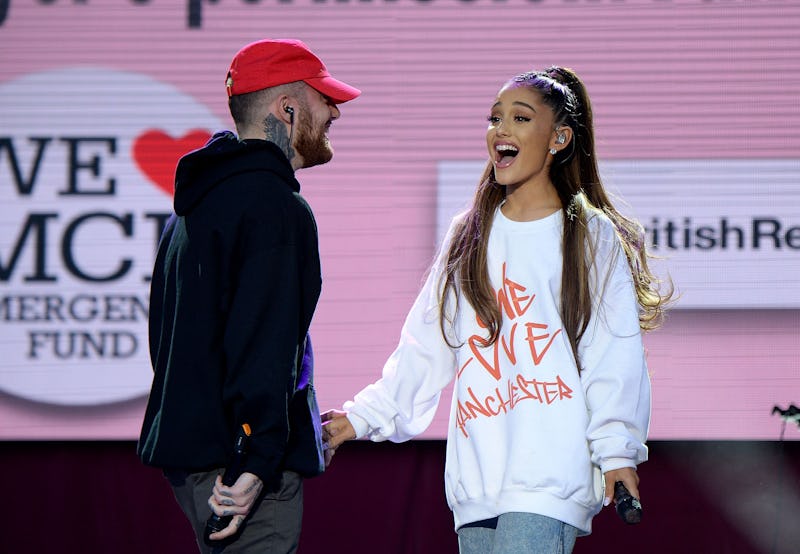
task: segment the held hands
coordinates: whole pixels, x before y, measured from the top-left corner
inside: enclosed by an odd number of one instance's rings
[[[262,481],[254,474],[246,472],[240,476],[232,487],[228,487],[222,484],[222,477],[218,475],[208,504],[214,513],[222,517],[233,516],[231,521],[226,528],[209,536],[211,540],[222,540],[236,533],[258,497],[263,487]]]
[[[351,440],[356,438],[356,434],[354,429],[346,416],[346,412],[335,410],[330,410],[321,414],[321,419],[323,423],[323,438],[325,450],[325,460],[326,468],[330,463],[332,458],[337,448],[347,440]]]

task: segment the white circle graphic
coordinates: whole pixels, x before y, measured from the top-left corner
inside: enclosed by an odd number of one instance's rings
[[[140,74],[95,67],[79,67],[40,72],[0,84],[0,260],[0,391],[34,401],[62,405],[93,405],[129,400],[148,393],[152,377],[147,336],[149,280],[161,226],[172,210],[171,185],[178,156],[198,146],[223,125],[210,110],[176,88]]]

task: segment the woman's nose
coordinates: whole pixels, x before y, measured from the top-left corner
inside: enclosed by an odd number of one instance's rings
[[[495,134],[499,136],[504,136],[508,135],[507,127],[506,126],[504,122],[505,121],[499,121],[495,126]]]

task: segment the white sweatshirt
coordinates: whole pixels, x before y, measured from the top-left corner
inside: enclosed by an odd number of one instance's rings
[[[454,513],[455,527],[511,512],[538,513],[569,523],[585,534],[591,533],[591,519],[602,508],[602,473],[624,467],[633,467],[647,459],[646,439],[650,413],[650,386],[638,320],[638,306],[627,261],[611,221],[602,214],[592,216],[589,226],[597,245],[596,269],[591,280],[596,299],[592,318],[578,349],[583,368],[580,378],[559,313],[562,260],[561,254],[562,212],[531,222],[512,222],[497,209],[489,241],[488,257],[489,275],[504,317],[498,342],[488,348],[480,346],[487,336],[469,302],[462,296],[459,312],[450,330],[456,348],[449,347],[440,334],[439,297],[443,261],[453,232],[453,224],[426,282],[405,321],[398,346],[384,366],[381,378],[344,404],[358,437],[402,442],[424,431],[432,421],[442,390],[455,378],[448,433],[445,475],[446,498]]]

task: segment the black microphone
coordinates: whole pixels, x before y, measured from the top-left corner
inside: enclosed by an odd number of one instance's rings
[[[614,499],[617,513],[622,520],[628,524],[635,524],[641,522],[642,512],[642,507],[640,501],[632,496],[624,485],[622,481],[616,481],[614,488]]]
[[[246,455],[248,439],[251,433],[250,425],[244,423],[237,434],[234,445],[234,449],[232,459],[230,464],[226,469],[222,478],[222,484],[229,487],[234,485],[242,472],[242,469]],[[204,534],[204,542],[210,546],[217,542],[209,538],[212,533],[218,532],[226,528],[230,523],[233,516],[218,516],[213,510],[206,523]]]

